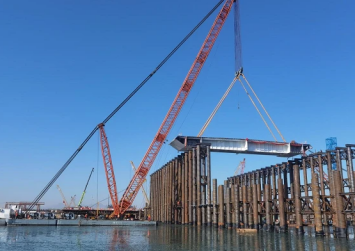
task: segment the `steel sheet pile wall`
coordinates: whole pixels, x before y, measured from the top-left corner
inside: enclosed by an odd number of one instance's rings
[[[355,145],[346,145],[346,147],[339,147],[334,151],[320,152],[315,154],[257,170],[229,178],[221,185],[217,187],[217,180],[213,180],[213,198],[211,198],[211,171],[209,146],[199,145],[190,151],[182,154],[151,175],[151,207],[153,220],[176,224],[211,225],[218,227],[236,228],[286,232],[289,227],[295,227],[297,232],[302,234],[306,225],[314,227],[316,235],[330,235],[330,225],[333,225],[333,235],[340,238],[347,237],[347,221],[355,221],[355,189],[353,163],[355,152]],[[331,168],[335,162],[336,169]]]
[[[151,205],[152,220],[170,223],[179,224],[212,225],[211,205],[211,181],[210,158],[210,151],[209,146],[199,145],[190,151],[180,155],[166,164],[151,175],[150,191],[151,195]]]

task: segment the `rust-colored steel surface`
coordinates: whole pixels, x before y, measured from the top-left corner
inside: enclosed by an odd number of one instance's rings
[[[170,108],[159,129],[139,166],[126,190],[120,202],[120,212],[122,213],[126,211],[132,204],[149,171],[165,140],[181,109],[190,91],[202,68],[215,42],[232,7],[234,0],[227,0],[220,11],[211,28],[200,50],[177,95]]]
[[[113,208],[114,208],[114,215],[117,216],[120,214],[119,207],[119,203],[117,190],[114,172],[109,145],[106,134],[104,128],[104,124],[100,124],[99,126],[98,124],[100,135],[100,139],[101,149],[105,171],[107,182],[109,192]]]

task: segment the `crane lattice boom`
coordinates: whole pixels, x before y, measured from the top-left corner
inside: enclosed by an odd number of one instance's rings
[[[111,156],[109,145],[106,134],[104,128],[104,123],[103,125],[102,123],[98,125],[100,133],[101,153],[102,151],[103,160],[107,182],[108,188],[110,195],[111,200],[115,215],[119,215],[119,203],[117,190],[114,172]]]
[[[120,204],[120,212],[122,213],[126,211],[132,204],[149,171],[165,140],[181,109],[208,56],[221,29],[227,18],[233,4],[234,0],[227,0],[220,11],[211,28],[197,56],[180,89],[167,114],[162,123],[149,148],[122,197]]]

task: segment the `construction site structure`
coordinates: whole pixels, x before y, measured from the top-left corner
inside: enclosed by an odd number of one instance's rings
[[[286,232],[289,227],[294,227],[299,234],[304,234],[304,225],[313,227],[317,236],[321,236],[333,234],[336,238],[345,238],[349,236],[347,226],[351,221],[355,225],[355,175],[353,167],[353,160],[355,156],[355,144],[348,144],[344,147],[337,147],[334,151],[318,152],[311,155],[298,158],[227,178],[222,185],[217,186],[217,179],[211,180],[211,145],[199,144],[186,151],[167,163],[151,175],[150,194],[152,220],[173,224],[205,225],[226,228],[250,229],[271,231]],[[324,181],[324,171],[328,171],[329,181]],[[332,171],[332,165],[336,163],[336,169]],[[343,163],[346,163],[346,168],[342,168]],[[314,169],[319,167],[319,173]]]

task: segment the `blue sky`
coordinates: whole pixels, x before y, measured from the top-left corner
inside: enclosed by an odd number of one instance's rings
[[[0,10],[0,130],[0,207],[7,201],[32,201],[90,132],[101,121],[133,90],[217,2],[197,0],[164,1],[159,0],[138,2],[110,1],[3,1]],[[316,150],[325,149],[325,137],[336,136],[339,144],[355,143],[353,108],[355,57],[353,46],[355,42],[355,3],[351,1],[241,1],[241,22],[244,72],[286,139],[310,143]],[[217,11],[123,109],[106,125],[115,171],[118,191],[125,189],[133,173],[129,161],[139,164],[161,123],[192,63],[217,13]],[[172,140],[177,134],[196,135],[234,77],[234,41],[233,16],[230,15],[168,138]],[[206,136],[248,138],[272,140],[271,136],[240,85],[236,85],[204,134]],[[96,169],[88,188],[84,206],[96,203],[97,192],[100,200],[109,196],[96,134],[55,184],[60,185],[68,200],[76,193],[78,202],[92,167]],[[246,171],[285,161],[274,157],[212,154],[212,176],[222,183],[225,178],[232,176],[239,162],[246,156]],[[166,144],[152,167],[151,173],[178,154],[175,150]],[[42,200],[49,206],[61,206],[61,197],[54,185]],[[134,203],[139,206],[144,203],[140,194]]]

